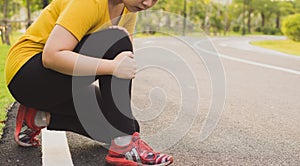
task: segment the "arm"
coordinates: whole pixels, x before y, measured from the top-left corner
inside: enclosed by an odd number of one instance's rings
[[[94,75],[114,75],[120,78],[132,78],[135,72],[136,66],[135,61],[131,52],[123,52],[118,55],[114,60],[108,60],[90,57],[76,53],[72,51],[76,46],[78,44],[78,40],[67,30],[60,25],[56,25],[50,35],[48,39],[44,48],[43,53],[42,60],[44,67],[51,69],[64,74],[81,76]],[[76,64],[81,70],[74,72],[74,68]],[[75,62],[80,59],[77,63]]]
[[[68,31],[62,27],[58,25],[56,25],[53,30],[48,39],[44,48],[42,59],[44,67],[57,71],[64,74],[73,75],[93,75],[97,74],[99,75],[108,74],[112,74],[113,68],[113,63],[109,60],[99,59],[81,55],[72,51],[76,46],[78,44],[78,40]],[[78,59],[82,60],[79,63],[81,69],[80,73],[72,73],[77,60]],[[99,65],[101,62],[101,70]],[[96,73],[94,72],[96,68]]]

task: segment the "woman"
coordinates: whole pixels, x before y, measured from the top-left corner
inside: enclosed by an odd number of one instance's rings
[[[15,141],[21,146],[38,146],[39,142],[36,137],[45,126],[50,130],[57,130],[72,131],[91,138],[90,134],[83,126],[76,113],[76,104],[73,95],[72,82],[74,78],[79,80],[87,78],[93,78],[92,82],[86,82],[80,86],[80,93],[85,93],[92,90],[96,92],[97,100],[103,116],[117,132],[113,132],[100,125],[98,131],[102,142],[111,143],[106,162],[112,165],[136,165],[140,164],[157,165],[170,165],[174,159],[168,155],[154,152],[152,148],[139,137],[139,126],[132,114],[130,103],[131,80],[136,76],[136,65],[132,48],[132,38],[129,34],[133,33],[136,20],[136,12],[147,9],[153,6],[158,0],[54,0],[45,8],[37,19],[27,30],[10,50],[6,65],[6,79],[8,87],[12,95],[20,104],[16,120]],[[104,41],[97,45],[104,45],[110,39],[109,34],[123,37],[117,40],[102,53],[98,55],[86,55],[80,52],[87,38],[96,34],[98,39]],[[112,92],[115,87],[112,87],[112,80],[116,80],[119,92],[124,107],[119,108],[114,99]],[[95,80],[99,81],[99,88],[91,83]],[[94,109],[89,107],[85,109],[87,114]]]

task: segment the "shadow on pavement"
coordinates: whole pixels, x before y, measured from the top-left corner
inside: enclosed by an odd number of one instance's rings
[[[97,166],[102,165],[100,166],[106,165],[105,158],[108,152],[108,150],[101,144],[88,138],[84,137],[74,133],[68,132],[67,133],[67,137],[70,151],[72,158],[73,164],[79,166],[84,165],[93,166]]]

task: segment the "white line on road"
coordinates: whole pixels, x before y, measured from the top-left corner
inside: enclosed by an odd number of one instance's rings
[[[49,131],[43,128],[42,133],[42,165],[45,166],[73,166],[73,164],[66,136],[65,132],[61,131]]]
[[[276,66],[260,63],[247,60],[242,59],[229,56],[222,54],[220,54],[220,57],[231,60],[236,61],[243,63],[244,63],[248,64],[262,67],[271,69],[285,72],[294,74],[299,75],[300,75],[300,71],[298,71],[286,68]]]
[[[212,55],[216,55],[225,59],[226,59],[243,63],[252,65],[261,67],[275,70],[289,73],[293,74],[300,75],[300,71],[290,69],[276,66],[260,63],[243,59],[237,58],[227,55],[222,54],[218,54],[216,50],[216,52],[206,50],[200,47],[199,45],[201,41],[199,41],[194,44],[194,46],[195,48],[201,51]]]

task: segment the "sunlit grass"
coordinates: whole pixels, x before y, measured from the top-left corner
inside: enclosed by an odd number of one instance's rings
[[[4,72],[5,62],[7,55],[7,53],[10,47],[5,45],[0,45],[0,93],[0,122],[2,122],[6,120],[6,111],[8,107],[14,100],[10,94],[7,88],[5,81]],[[4,125],[3,123],[0,123],[0,136],[2,133],[2,129]]]
[[[6,120],[7,110],[8,108],[14,101],[13,97],[10,94],[7,88],[7,86],[5,80],[4,69],[8,51],[11,46],[3,45],[5,44],[0,43],[0,138],[1,136],[3,131],[4,123],[2,123]],[[10,39],[12,44],[16,42],[20,35],[21,35],[20,32],[13,32],[10,37]]]
[[[289,54],[300,56],[300,42],[296,42],[291,40],[269,40],[267,41],[261,41],[251,42],[251,44],[262,47],[278,51]]]

